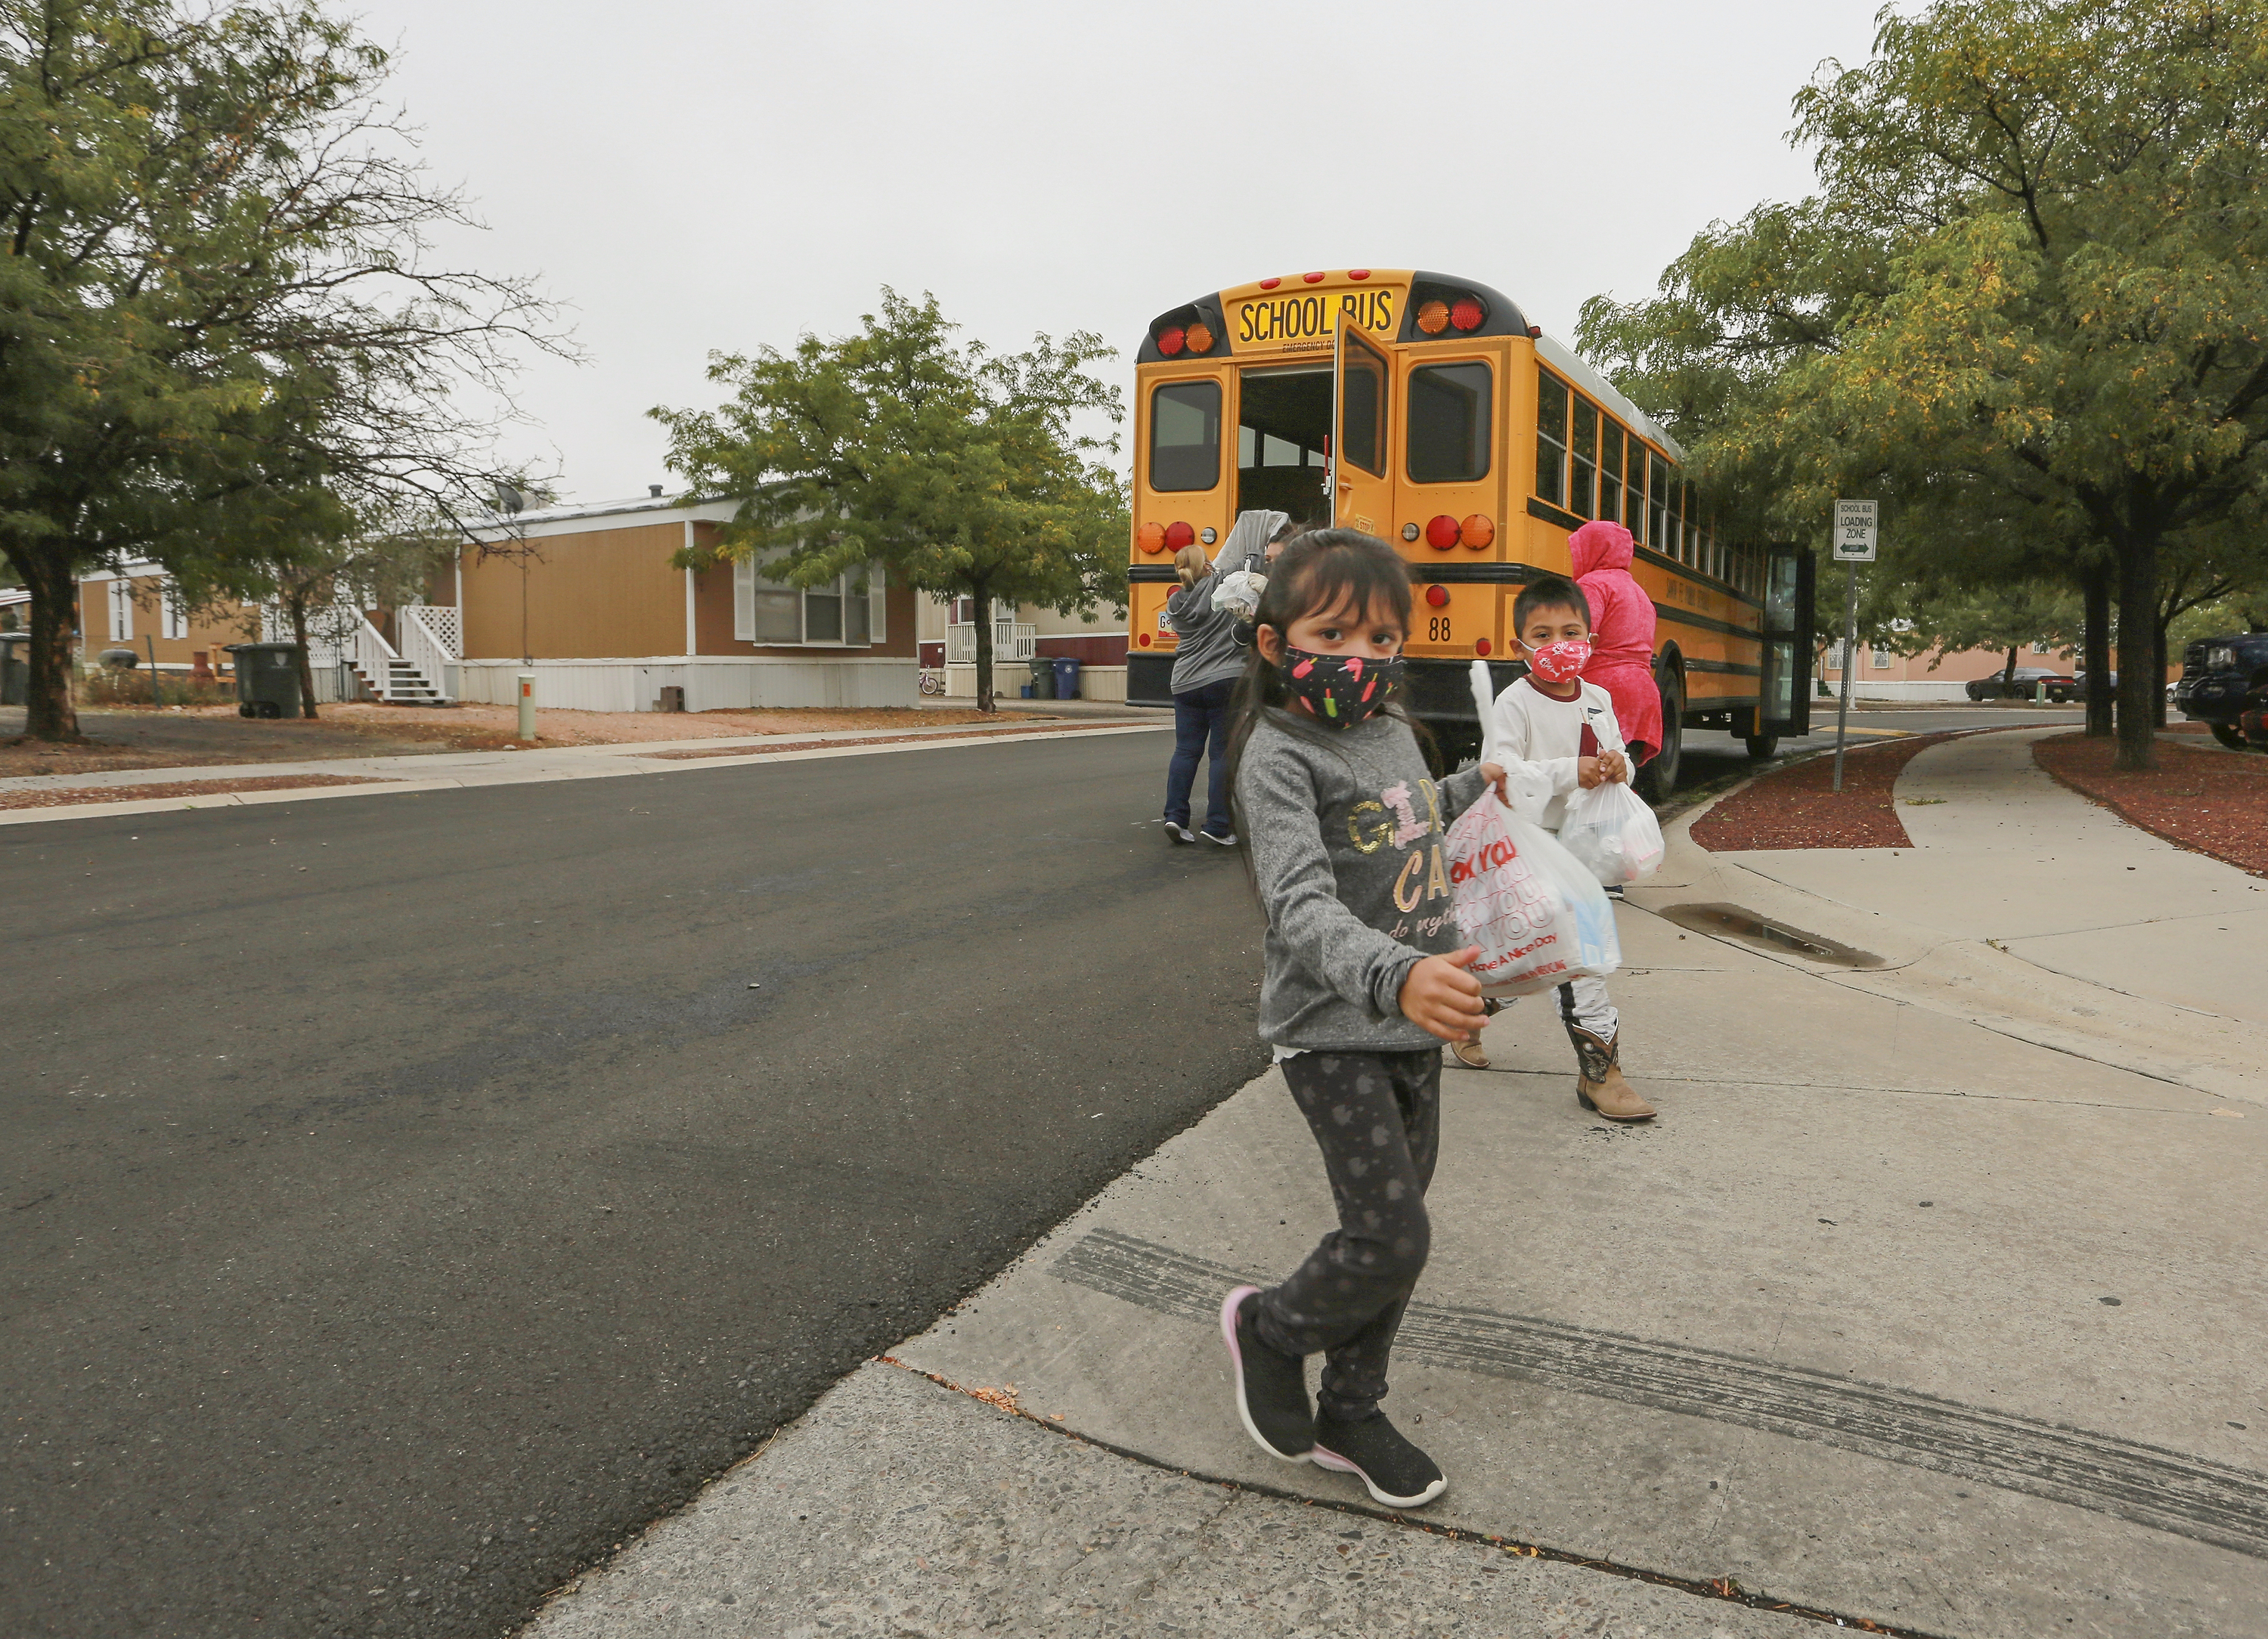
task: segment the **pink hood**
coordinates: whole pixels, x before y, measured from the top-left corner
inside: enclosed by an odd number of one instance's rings
[[[1584,524],[1571,535],[1568,542],[1573,579],[1580,580],[1601,570],[1628,570],[1633,560],[1633,540],[1629,530],[1616,523],[1599,519]]]

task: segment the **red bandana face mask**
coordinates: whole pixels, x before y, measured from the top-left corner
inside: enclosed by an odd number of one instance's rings
[[[1554,685],[1579,679],[1593,655],[1592,646],[1586,642],[1576,640],[1552,643],[1533,650],[1530,656],[1531,670],[1543,680]]]

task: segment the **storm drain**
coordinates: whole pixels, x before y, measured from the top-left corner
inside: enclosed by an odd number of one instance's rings
[[[1675,924],[1708,936],[1727,937],[1771,952],[1791,953],[1808,961],[1848,968],[1873,968],[1883,966],[1882,957],[1761,916],[1744,908],[1725,903],[1695,903],[1665,907],[1658,914]]]

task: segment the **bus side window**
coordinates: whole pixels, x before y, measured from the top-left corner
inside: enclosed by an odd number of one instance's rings
[[[1537,423],[1537,464],[1535,492],[1539,498],[1556,506],[1564,503],[1565,485],[1568,392],[1566,386],[1548,372],[1539,371]]]
[[[1595,518],[1599,417],[1597,410],[1588,401],[1577,397],[1572,405],[1572,435],[1570,445],[1572,456],[1569,510],[1586,518]]]
[[[1157,492],[1210,490],[1219,482],[1222,394],[1219,382],[1204,381],[1161,385],[1152,393],[1149,484]]]
[[[1621,508],[1621,476],[1624,462],[1625,439],[1624,429],[1610,418],[1602,417],[1598,518],[1613,522],[1619,518]]]
[[[1649,528],[1647,533],[1648,543],[1659,551],[1674,555],[1675,545],[1668,533],[1668,514],[1670,467],[1663,458],[1655,455],[1650,463]]]
[[[1491,459],[1492,371],[1486,363],[1465,362],[1421,367],[1412,371],[1408,381],[1407,471],[1412,482],[1430,483],[1476,481],[1487,475]]]
[[[1635,542],[1643,543],[1646,540],[1646,499],[1647,449],[1633,437],[1628,444],[1628,475],[1624,495],[1624,509],[1622,520],[1631,534]]]
[[[1386,472],[1386,456],[1382,446],[1386,378],[1380,360],[1366,349],[1351,349],[1343,370],[1339,458],[1347,464],[1381,477]]]

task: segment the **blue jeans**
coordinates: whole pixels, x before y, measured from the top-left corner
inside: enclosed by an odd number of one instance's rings
[[[1200,756],[1209,757],[1208,814],[1203,829],[1219,837],[1233,834],[1227,778],[1226,739],[1234,680],[1225,679],[1174,695],[1175,748],[1169,766],[1165,819],[1169,823],[1187,827],[1190,820],[1192,788]]]

